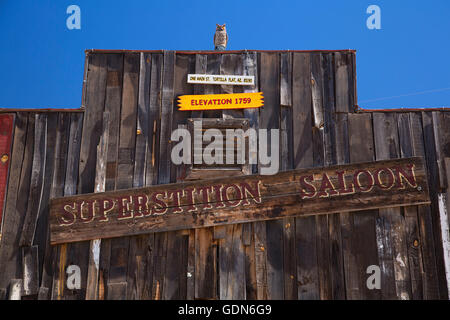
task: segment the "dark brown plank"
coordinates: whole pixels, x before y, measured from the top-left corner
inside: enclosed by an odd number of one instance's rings
[[[420,233],[422,237],[422,254],[425,274],[423,279],[424,283],[424,299],[437,299],[442,297],[441,294],[442,282],[445,277],[442,273],[442,268],[440,269],[438,261],[442,261],[442,250],[438,249],[441,238],[436,234],[435,229],[438,216],[437,200],[438,182],[438,175],[436,161],[435,145],[434,143],[435,139],[433,129],[433,121],[431,112],[422,112],[422,128],[424,145],[422,149],[426,152],[420,156],[424,156],[426,161],[430,196],[432,202],[430,206],[418,206],[418,212]]]
[[[110,128],[108,140],[108,149],[106,175],[106,183],[105,190],[114,190],[116,185],[118,161],[118,155],[121,109],[123,76],[123,54],[111,54],[107,56],[107,73],[105,107],[105,111],[109,113],[110,122],[109,123]]]
[[[63,196],[64,192],[64,185],[65,173],[68,156],[68,152],[70,121],[70,113],[57,113],[58,120],[56,127],[56,138],[54,150],[54,160],[51,186],[48,187],[50,199],[51,198]],[[46,237],[46,244],[43,265],[42,278],[38,296],[38,299],[42,300],[46,300],[50,299],[54,272],[56,267],[55,252],[56,252],[55,247],[50,245],[50,234],[47,230]],[[46,128],[49,130],[54,132],[53,128]],[[46,212],[43,216],[49,216]]]
[[[282,171],[293,169],[293,161],[292,134],[293,130],[292,117],[292,54],[282,54],[281,58],[280,103],[280,127],[281,131],[280,136],[280,155],[281,161],[280,166]],[[283,256],[284,278],[284,299],[297,300],[297,270],[295,244],[295,218],[283,219]]]
[[[353,111],[353,101],[352,97],[353,93],[352,88],[353,73],[352,62],[352,55],[350,54],[338,52],[334,53],[335,61],[335,75],[336,97],[336,112],[340,112],[344,113]]]
[[[207,66],[207,55],[196,54],[195,57],[195,74],[206,74]],[[200,84],[196,84],[195,86],[194,84],[194,94],[204,94],[204,91],[205,85]],[[191,112],[192,118],[201,118],[203,114],[203,111],[193,111]]]
[[[295,169],[313,166],[312,121],[312,98],[311,75],[311,55],[308,53],[294,53],[293,60],[293,164]],[[316,249],[316,229],[314,216],[305,218],[296,218],[296,250],[298,293],[298,299],[319,299],[319,290]]]
[[[419,232],[419,225],[417,213],[417,207],[412,207],[404,207],[405,224],[406,240],[410,272],[411,286],[411,299],[418,300],[423,299],[423,289],[422,276],[423,272],[422,259],[420,248],[421,239]],[[423,147],[418,150],[417,146],[423,145],[422,130],[419,114],[411,113],[398,114],[399,145],[402,158],[418,155],[420,155],[419,150],[423,151]]]
[[[78,193],[87,193],[93,191],[95,174],[96,156],[96,148],[100,139],[102,124],[102,113],[104,109],[107,77],[107,57],[103,54],[94,54],[89,57],[89,65],[86,82],[86,112],[84,118],[83,131],[80,155],[80,162],[78,188]]]
[[[148,148],[149,126],[149,119],[148,115],[150,102],[151,54],[145,54],[140,52],[138,99],[136,133],[133,179],[132,187],[142,187],[145,183],[145,169],[148,162],[146,158]],[[136,268],[142,267],[145,271],[146,266],[141,264],[144,250],[140,245],[146,245],[145,241],[142,241],[141,237],[130,237],[130,249],[128,257],[127,281],[127,298],[131,300],[140,299],[143,293],[140,282],[144,280],[141,276],[143,275],[142,271]]]
[[[83,119],[85,115],[81,114],[72,114],[70,119],[69,142],[67,154],[74,155],[67,158],[66,173],[64,179],[64,195],[72,195],[76,193],[81,144]],[[73,299],[76,292],[65,292],[66,268],[70,263],[68,260],[68,248],[71,245],[64,244],[56,247],[56,251],[54,257],[55,270],[53,276],[52,299]],[[83,247],[83,244],[77,244],[73,245],[77,248]],[[81,300],[84,297],[83,293],[78,293]]]
[[[370,290],[367,286],[366,281],[369,276],[366,272],[367,268],[372,265],[379,265],[376,232],[376,220],[378,216],[378,211],[374,210],[357,213],[345,213],[341,214],[343,249],[347,299],[360,299],[375,300],[380,299],[380,290],[374,289]],[[349,161],[352,163],[364,161],[373,161],[375,157],[375,150],[373,138],[373,133],[372,118],[371,114],[348,114],[348,121],[349,149]]]
[[[31,246],[34,238],[41,200],[43,185],[46,148],[46,136],[47,114],[36,114],[35,118],[34,149],[32,170],[27,210],[20,240],[20,246]]]
[[[271,54],[267,53],[261,53],[260,87],[260,89],[264,94],[265,105],[260,109],[259,128],[269,129],[280,129],[280,89],[279,85],[280,71],[280,56],[276,53]],[[283,252],[278,249],[283,247],[283,221],[266,222],[267,277],[267,299],[284,299],[284,287]],[[271,139],[268,135],[267,140],[267,150],[271,150]],[[259,164],[260,173],[264,165]]]

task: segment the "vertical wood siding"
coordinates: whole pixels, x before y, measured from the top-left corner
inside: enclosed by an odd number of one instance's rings
[[[450,112],[356,112],[355,53],[350,51],[304,52],[181,53],[165,51],[161,52],[137,52],[87,53],[82,103],[85,113],[56,112],[52,113],[15,112],[0,118],[16,119],[9,125],[1,121],[2,153],[9,153],[9,174],[5,192],[0,194],[0,216],[3,224],[0,246],[0,297],[20,296],[24,299],[403,299],[448,299],[438,200],[438,193],[448,192],[446,165],[450,156]],[[184,175],[170,160],[172,130],[184,125],[190,117],[248,118],[252,128],[280,129],[280,170],[284,170],[414,156],[426,158],[432,205],[372,210],[357,214],[343,213],[170,232],[101,240],[98,260],[94,260],[90,241],[50,246],[47,221],[49,198],[69,195],[170,183],[182,180]],[[181,112],[176,105],[176,96],[184,94],[236,93],[264,91],[265,105],[261,109]],[[250,87],[186,84],[187,73],[255,75],[256,84]],[[382,270],[380,290],[368,290],[366,268],[377,264]],[[81,289],[67,289],[67,268],[72,264],[81,268]],[[260,165],[253,165],[253,174],[260,171]]]

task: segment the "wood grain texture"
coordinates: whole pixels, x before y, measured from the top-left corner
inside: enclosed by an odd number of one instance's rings
[[[342,226],[344,253],[344,258],[346,279],[347,299],[368,299],[373,300],[380,299],[380,290],[369,290],[366,284],[366,280],[368,276],[366,272],[368,266],[373,265],[378,265],[378,252],[376,238],[376,231],[375,222],[378,215],[378,211],[364,211],[360,214],[348,213],[342,214],[343,225]],[[374,140],[365,138],[373,136],[372,115],[349,114],[348,119],[349,147],[349,159],[351,162],[368,161],[372,161],[375,157]]]
[[[19,191],[24,187],[21,185],[22,177],[22,167],[25,171],[30,158],[30,152],[26,149],[28,122],[28,115],[21,113],[16,114],[14,133],[14,141],[12,148],[10,159],[10,177],[17,177],[19,178],[9,180],[8,183],[3,220],[2,238],[0,242],[0,258],[2,262],[0,265],[0,271],[2,275],[0,278],[0,288],[5,290],[5,296],[9,283],[10,279],[18,277],[20,268],[18,252],[19,245],[17,236],[20,232],[24,216],[23,211],[18,211],[16,204],[20,195]],[[25,184],[30,185],[28,180]]]
[[[399,208],[388,208],[386,209],[380,209],[378,222],[383,225],[378,228],[383,231],[383,235],[377,235],[378,240],[382,239],[383,247],[379,247],[379,256],[382,267],[382,273],[386,276],[385,280],[388,288],[392,280],[390,280],[391,272],[395,280],[396,295],[397,299],[405,300],[409,300],[411,295],[409,264],[407,257],[407,251],[405,233],[405,221]],[[398,136],[397,121],[395,114],[376,113],[373,119],[374,123],[374,127],[379,128],[374,132],[375,138],[375,148],[377,160],[400,157]],[[389,291],[381,292],[386,294],[385,298],[394,298]]]

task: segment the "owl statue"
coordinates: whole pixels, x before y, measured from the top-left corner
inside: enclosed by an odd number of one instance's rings
[[[228,41],[228,36],[226,30],[226,25],[224,24],[222,25],[216,24],[216,30],[214,36],[214,42],[215,50],[219,51],[223,51],[226,50],[226,46]]]

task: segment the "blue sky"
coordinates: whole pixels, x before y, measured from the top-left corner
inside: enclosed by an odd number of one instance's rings
[[[30,108],[49,107],[80,107],[85,49],[135,49],[210,50],[216,23],[226,23],[230,39],[228,49],[233,50],[246,49],[301,50],[324,49],[357,49],[358,102],[362,108],[425,107],[450,107],[450,0],[415,1],[391,0],[387,1],[375,0],[268,1],[264,0],[155,1],[133,0],[122,1],[86,0],[65,1],[61,0],[0,0],[0,38],[2,42],[0,53],[0,107]],[[74,4],[81,8],[81,30],[70,30],[66,27],[67,7]],[[381,30],[369,30],[366,25],[368,5],[379,5],[381,12]]]

